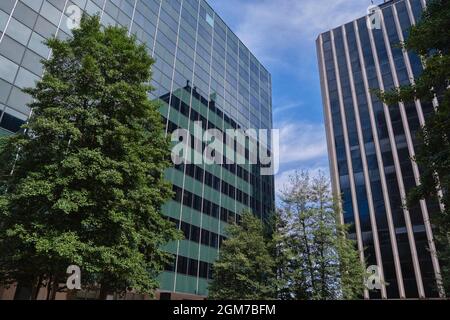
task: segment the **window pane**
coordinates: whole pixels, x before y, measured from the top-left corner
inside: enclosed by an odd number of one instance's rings
[[[10,60],[0,55],[0,78],[1,78],[11,83],[13,83],[16,74],[18,69],[18,65],[14,63]]]

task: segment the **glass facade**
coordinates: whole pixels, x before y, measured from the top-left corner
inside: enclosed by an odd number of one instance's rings
[[[330,162],[334,193],[342,195],[343,221],[352,225],[352,236],[357,239],[362,258],[369,265],[378,266],[384,280],[381,290],[365,291],[365,298],[407,298],[439,296],[439,264],[436,256],[429,216],[439,210],[435,200],[428,199],[407,208],[404,200],[409,190],[418,184],[421,174],[415,162],[411,160],[418,145],[416,135],[428,114],[434,111],[430,102],[401,103],[397,105],[385,105],[372,93],[371,89],[389,90],[400,85],[410,84],[423,71],[420,57],[402,49],[399,45],[408,35],[409,28],[420,19],[425,2],[420,0],[392,0],[379,5],[380,28],[368,26],[368,17],[363,17],[322,34],[317,38],[317,44]]]
[[[10,134],[18,131],[31,113],[27,105],[31,98],[22,92],[21,88],[33,86],[43,73],[41,59],[48,59],[51,53],[42,42],[48,37],[69,38],[71,33],[67,22],[71,14],[68,7],[74,4],[89,14],[100,14],[102,25],[119,25],[127,27],[130,33],[147,46],[149,54],[155,58],[152,85],[155,89],[148,97],[161,101],[160,109],[168,135],[176,128],[187,128],[196,142],[194,121],[202,121],[203,129],[252,128],[272,129],[271,75],[258,61],[204,0],[1,0],[0,5],[0,134]],[[274,184],[272,176],[260,176],[258,165],[195,165],[177,165],[167,170],[166,176],[173,184],[175,197],[164,206],[164,214],[175,223],[185,234],[185,240],[170,243],[165,249],[174,254],[176,259],[160,277],[161,291],[206,295],[208,282],[211,277],[211,265],[216,258],[224,236],[224,227],[231,221],[239,221],[242,210],[249,209],[264,220],[274,207]],[[242,154],[248,159],[248,149]]]

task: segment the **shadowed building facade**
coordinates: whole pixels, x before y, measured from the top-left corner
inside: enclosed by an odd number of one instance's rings
[[[149,53],[156,61],[153,67],[152,85],[155,89],[148,97],[160,100],[160,110],[169,136],[175,128],[186,128],[194,135],[194,121],[202,121],[203,129],[210,128],[224,129],[272,128],[271,75],[204,0],[1,0],[0,5],[0,134],[10,134],[18,131],[30,114],[29,107],[30,97],[22,92],[22,88],[33,86],[42,75],[43,71],[40,60],[49,58],[50,51],[42,42],[47,38],[54,36],[63,39],[70,37],[69,22],[74,11],[69,10],[71,5],[75,5],[90,15],[99,14],[102,25],[122,25],[142,43],[146,45]],[[173,184],[175,197],[164,206],[163,213],[185,233],[185,240],[170,243],[165,249],[176,256],[175,263],[167,267],[160,277],[162,298],[169,298],[172,293],[202,296],[206,296],[208,281],[211,277],[211,265],[217,256],[220,245],[224,238],[224,228],[230,222],[239,221],[242,210],[252,210],[254,214],[264,220],[274,207],[274,185],[272,176],[261,176],[258,165],[219,164],[211,165],[198,165],[190,164],[176,166],[167,170],[166,176]],[[248,151],[243,155],[248,158]]]
[[[319,35],[317,45],[331,172],[334,194],[341,195],[343,209],[342,222],[350,224],[352,236],[357,240],[362,259],[369,265],[376,265],[381,275],[382,285],[380,290],[366,290],[365,298],[426,298],[439,296],[440,268],[436,253],[429,216],[440,212],[437,199],[426,199],[414,206],[406,207],[404,201],[409,190],[419,184],[420,168],[411,159],[419,146],[416,134],[429,114],[435,111],[430,101],[418,101],[393,105],[386,105],[376,98],[371,89],[385,90],[412,83],[423,69],[420,57],[401,48],[399,44],[408,37],[409,28],[419,20],[426,3],[421,0],[394,0],[384,2],[368,24],[368,17],[363,17]]]

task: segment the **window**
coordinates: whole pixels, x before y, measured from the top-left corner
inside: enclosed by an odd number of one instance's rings
[[[198,265],[198,261],[193,259],[189,259],[189,263],[188,274],[191,276],[197,276]]]
[[[11,109],[7,108],[3,115],[0,125],[0,127],[4,128],[12,132],[16,132],[19,131],[20,127],[25,121],[17,117],[22,117],[20,114]]]
[[[39,33],[42,37],[48,38],[52,37],[56,32],[56,26],[51,23],[44,18],[40,16],[39,16],[36,24],[34,30]]]
[[[22,66],[26,68],[31,71],[37,75],[41,75],[43,71],[43,67],[40,61],[42,58],[38,55],[29,50],[27,50],[23,59]]]
[[[3,32],[6,26],[6,24],[8,19],[8,15],[1,10],[0,11],[0,32]]]
[[[59,24],[59,20],[61,16],[61,11],[60,11],[52,5],[45,1],[40,12],[41,15],[56,26]]]
[[[186,274],[187,272],[188,259],[187,258],[182,256],[178,256],[177,273]]]
[[[18,65],[14,63],[10,60],[0,55],[0,77],[7,81],[11,83],[13,82],[18,69]]]
[[[163,270],[168,271],[173,271],[171,272],[175,271],[175,259],[173,259],[173,260],[166,264],[165,269]]]
[[[39,79],[40,78],[27,70],[23,68],[20,68],[20,69],[17,76],[15,85],[22,89],[25,88],[34,87],[36,83]]]
[[[183,222],[181,222],[181,231],[183,232],[185,239],[189,239],[190,235],[190,224]]]
[[[218,247],[218,236],[219,238],[218,234],[214,233],[211,233],[210,246],[216,248]]]
[[[12,87],[12,85],[5,81],[1,79],[0,80],[0,103],[5,103],[7,98],[8,97]],[[0,68],[1,70],[1,66]]]
[[[192,203],[192,194],[190,192],[186,192],[185,190],[183,197],[183,204],[186,206],[191,207]]]
[[[208,14],[206,14],[206,22],[212,27],[214,27],[214,18]]]
[[[34,32],[33,33],[30,40],[28,47],[32,50],[39,54],[41,56],[45,58],[47,58],[48,55],[50,51],[51,50],[42,43],[46,40],[41,36]]]
[[[31,29],[26,26],[18,21],[16,19],[12,18],[8,27],[6,31],[6,35],[7,34],[13,39],[14,39],[24,45],[26,45],[29,39],[32,32]]]
[[[200,232],[200,228],[196,226],[192,225],[191,226],[191,231],[190,240],[197,243],[199,242]]]
[[[206,230],[202,229],[201,234],[202,236],[201,243],[205,245],[209,245],[210,239],[210,232]]]
[[[196,195],[194,195],[194,199],[193,208],[198,211],[201,211],[201,207],[202,201],[201,197],[200,197]]]
[[[181,202],[182,196],[182,189],[178,187],[174,186],[173,189],[174,193],[175,191],[174,199],[175,201],[180,202]]]
[[[5,36],[2,41],[2,43],[0,47],[0,54],[16,63],[20,64],[20,62],[22,58],[25,51],[25,47],[7,36]]]
[[[215,218],[217,218],[219,213],[219,206],[215,204],[212,204],[211,216]]]
[[[199,273],[199,277],[204,278],[208,278],[208,264],[206,262],[200,261],[199,267],[200,267]]]
[[[32,101],[32,97],[18,88],[17,87],[13,87],[10,96],[8,100],[8,105],[16,110],[25,114],[29,114],[29,108],[26,106]]]

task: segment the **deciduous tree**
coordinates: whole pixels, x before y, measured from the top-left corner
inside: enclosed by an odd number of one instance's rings
[[[160,248],[168,242],[178,237],[178,233],[170,222],[161,215],[161,206],[171,197],[171,188],[164,178],[164,170],[169,166],[170,146],[165,136],[157,104],[148,100],[152,61],[143,45],[137,44],[136,39],[127,35],[126,29],[117,27],[101,27],[98,17],[84,17],[79,29],[74,30],[73,37],[67,40],[50,39],[46,42],[52,51],[51,59],[44,61],[45,73],[35,88],[26,90],[34,99],[31,106],[33,113],[23,131],[7,138],[0,154],[0,275],[3,283],[17,282],[34,288],[33,292],[47,282],[50,299],[59,288],[59,283],[66,281],[66,268],[73,263],[81,268],[83,286],[98,284],[101,288],[101,298],[105,298],[107,293],[122,293],[131,288],[140,293],[152,294],[158,286],[156,277],[171,256]]]
[[[284,289],[284,298],[295,299],[356,299],[362,297],[364,286],[364,267],[359,258],[359,253],[356,247],[355,241],[350,239],[347,232],[347,226],[340,224],[339,217],[341,213],[338,201],[332,197],[328,180],[322,172],[312,179],[307,171],[293,173],[281,194],[281,205],[280,212],[286,225],[284,229],[286,243],[284,247],[289,251],[289,259],[284,259],[288,264],[282,267],[286,285]]]
[[[269,242],[265,235],[264,227],[260,219],[256,218],[253,214],[244,211],[240,225],[230,225],[226,230],[227,238],[223,243],[220,249],[219,258],[213,265],[213,279],[209,288],[209,298],[214,299],[225,300],[229,299],[248,300],[253,300],[272,299],[276,297],[276,291],[275,262],[269,250]]]

